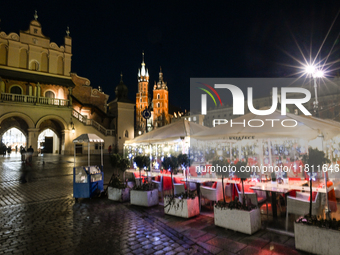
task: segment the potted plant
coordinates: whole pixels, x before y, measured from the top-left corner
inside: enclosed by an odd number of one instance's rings
[[[108,198],[111,200],[117,201],[124,202],[129,200],[130,190],[127,186],[126,182],[121,181],[119,177],[122,175],[124,180],[124,175],[125,171],[129,168],[130,164],[129,165],[129,160],[127,159],[122,158],[119,154],[111,154],[110,157],[110,161],[112,166],[117,169],[117,174],[114,173],[111,178],[107,189],[108,191]]]
[[[235,200],[228,203],[225,202],[225,199],[217,203],[214,208],[214,219],[215,225],[229,229],[248,234],[253,234],[261,228],[261,220],[260,209],[255,206],[251,204],[251,199],[246,200],[244,193],[243,181],[248,177],[250,177],[250,172],[240,172],[242,166],[246,166],[246,162],[239,162],[235,165],[229,165],[228,161],[216,160],[212,162],[214,165],[225,166],[229,171],[223,171],[223,168],[219,171],[216,172],[217,176],[223,179],[234,175],[230,171],[235,171],[237,176],[241,178],[242,186],[242,192],[243,198],[241,203],[238,198],[239,197],[235,197]],[[222,185],[222,186],[224,190],[224,185]]]
[[[133,188],[130,193],[130,203],[134,205],[136,205],[148,207],[156,205],[159,203],[158,198],[158,190],[154,183],[142,183],[142,178],[141,171],[142,169],[146,169],[148,168],[150,164],[150,160],[148,156],[137,156],[133,159],[139,169],[140,175],[140,183]]]
[[[174,195],[173,182],[173,174],[177,174],[178,164],[185,168],[189,166],[189,162],[188,158],[186,154],[181,154],[177,157],[167,157],[163,159],[162,165],[164,169],[170,171],[171,175],[172,187],[172,195],[164,197],[164,210],[165,214],[167,214],[185,218],[190,218],[199,214],[199,203],[198,198],[196,192],[191,192],[188,186],[187,191],[179,194]]]
[[[312,214],[313,199],[312,198],[312,188],[310,190],[310,197],[309,214],[304,216],[294,222],[295,244],[297,249],[317,254],[339,254],[340,246],[339,239],[340,241],[340,223],[334,219],[332,220],[327,217],[326,219],[318,218]],[[324,164],[330,163],[329,159],[325,158],[325,153],[316,149],[309,148],[309,153],[303,157],[304,163],[309,165],[309,170],[308,174],[311,188],[312,186],[312,182],[317,174],[318,168],[323,168]]]

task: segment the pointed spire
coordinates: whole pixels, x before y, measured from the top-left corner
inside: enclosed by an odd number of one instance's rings
[[[35,10],[34,19],[37,20],[38,19],[37,10]]]
[[[67,26],[67,29],[66,32],[68,38],[70,34],[69,26]]]
[[[161,65],[160,67],[159,78],[159,82],[163,82],[163,75]]]
[[[121,71],[120,77],[121,75],[121,79],[120,82],[123,83],[123,75]]]
[[[144,51],[142,51],[142,63],[144,63]]]

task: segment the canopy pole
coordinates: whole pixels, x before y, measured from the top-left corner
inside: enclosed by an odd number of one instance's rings
[[[150,172],[151,174],[152,166],[152,147],[150,143],[149,148],[149,152],[150,166]]]
[[[75,167],[76,163],[75,165],[76,159],[76,143],[74,143],[74,169]]]
[[[241,161],[241,142],[238,142],[238,149],[239,151],[238,156],[240,163]]]
[[[103,169],[103,144],[101,141],[101,161],[102,171]]]
[[[272,140],[268,139],[268,150],[269,158],[270,166],[273,166],[272,157],[272,150],[271,141]]]
[[[90,144],[88,141],[88,166],[90,166]]]
[[[324,178],[326,193],[326,202],[327,208],[325,213],[326,215],[326,219],[328,220],[332,219],[330,217],[331,210],[330,212],[329,204],[328,193],[327,180],[328,172],[326,172],[328,171],[324,172]],[[323,151],[323,145],[324,139],[323,141],[324,136],[322,134],[318,137],[320,137],[321,143],[321,151]]]
[[[260,139],[259,143],[260,141],[259,148],[260,146],[259,150],[260,154],[259,152],[260,163],[262,167],[263,165],[263,139]],[[263,174],[263,168],[261,168],[261,174]]]
[[[230,164],[232,160],[232,143],[231,142],[229,143],[230,147],[229,145],[230,149]]]

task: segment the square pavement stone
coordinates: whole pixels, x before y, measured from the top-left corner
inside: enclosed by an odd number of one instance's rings
[[[217,254],[223,250],[219,248],[209,244],[201,242],[198,242],[198,244],[208,251],[212,253],[213,254]]]
[[[290,237],[285,235],[281,235],[276,233],[270,232],[266,232],[266,233],[260,236],[260,238],[268,240],[272,242],[280,243],[282,244],[286,242]]]
[[[242,255],[250,255],[248,254],[255,255],[271,255],[273,254],[272,251],[267,250],[263,250],[255,247],[249,246],[246,247],[237,253],[237,254]]]
[[[205,234],[195,239],[197,242],[205,242],[215,237],[215,235],[208,233],[206,234]]]
[[[249,236],[239,240],[238,242],[243,243],[249,246],[253,246],[261,249],[269,243],[269,240],[264,239],[257,237]]]
[[[199,230],[195,229],[190,229],[185,231],[182,234],[191,239],[195,239],[207,233],[204,231]]]
[[[268,244],[262,249],[267,250],[268,250],[276,254],[287,254],[291,255],[300,254],[299,252],[292,248],[288,246],[283,245],[283,244],[272,242],[271,242]]]
[[[246,247],[246,244],[241,243],[227,239],[227,238],[220,237],[216,237],[212,239],[206,242],[206,243],[219,248],[236,253],[245,247]]]
[[[222,237],[226,237],[231,235],[232,233],[233,232],[224,228],[219,227],[214,225],[210,226],[209,226],[202,229],[201,230],[214,235]]]

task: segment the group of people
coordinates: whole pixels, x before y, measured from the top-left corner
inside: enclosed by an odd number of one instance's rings
[[[21,145],[20,149],[21,157],[22,161],[27,163],[31,164],[32,160],[32,156],[34,152],[34,150],[31,145],[27,150],[27,152],[24,146],[23,148]]]

